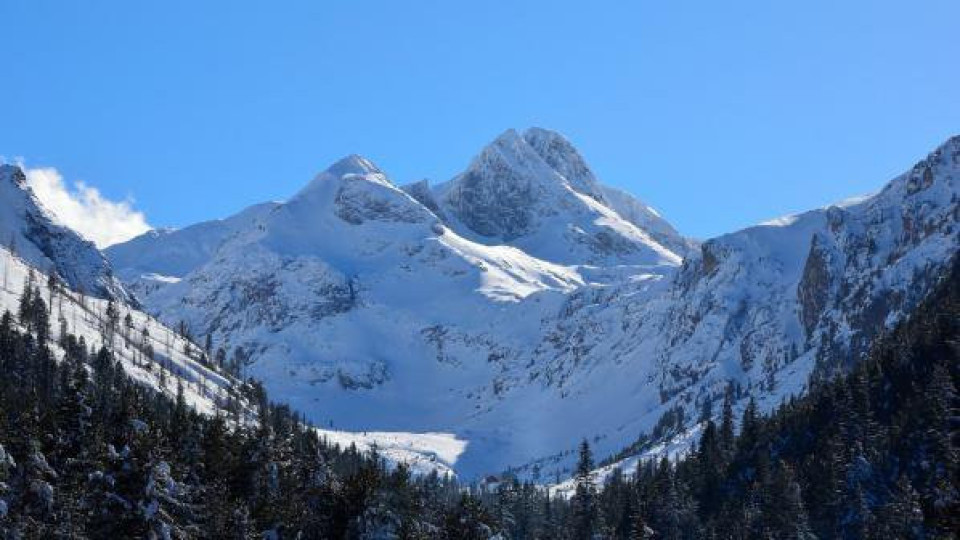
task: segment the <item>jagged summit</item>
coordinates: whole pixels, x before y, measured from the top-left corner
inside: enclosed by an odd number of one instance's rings
[[[19,165],[0,165],[0,241],[25,262],[44,271],[54,271],[71,287],[93,296],[131,301],[129,293],[115,277],[108,262],[92,243],[59,222],[39,201],[28,184],[26,174]]]
[[[22,187],[26,186],[26,177],[24,172],[19,166],[11,164],[0,164],[0,181],[13,183],[17,187]]]
[[[537,127],[532,127],[523,132],[523,138],[549,166],[562,176],[572,188],[579,192],[590,196],[599,201],[603,201],[603,194],[593,173],[582,156],[569,140],[557,132]]]
[[[542,158],[532,146],[515,129],[508,129],[487,145],[473,161],[470,166],[464,174],[486,175],[486,180],[513,181],[520,183],[528,183],[532,180],[540,180],[563,181],[561,177]]]
[[[388,178],[385,173],[370,160],[357,154],[352,154],[335,162],[313,179],[286,204],[296,206],[306,203],[314,206],[321,201],[329,201],[347,184],[361,185],[366,184],[372,184],[396,190],[396,188]]]
[[[656,238],[626,220],[606,204],[602,190],[585,161],[569,141],[560,134],[539,128],[531,128],[522,135],[511,129],[501,134],[476,156],[465,171],[448,182],[437,187],[433,192],[448,226],[459,233],[488,244],[509,244],[547,261],[563,264],[620,265],[679,264],[680,256],[658,242]]]
[[[593,173],[580,153],[567,138],[558,132],[537,127],[531,127],[520,133],[514,129],[508,129],[487,145],[473,161],[464,175],[471,173],[481,173],[492,170],[512,174],[504,174],[499,180],[523,182],[533,179],[546,183],[565,185],[582,194],[588,195],[599,201],[603,201],[603,196]]]
[[[384,174],[371,160],[357,154],[351,154],[339,160],[326,169],[325,173],[329,174],[336,177],[342,177],[351,174],[365,175],[368,174]]]
[[[557,184],[563,180],[539,156],[516,131],[511,129],[505,132],[484,148],[463,173],[449,182],[439,187],[440,197],[454,215],[473,232],[485,237],[498,237],[508,241],[531,232],[535,225],[533,207],[547,197],[547,184]]]

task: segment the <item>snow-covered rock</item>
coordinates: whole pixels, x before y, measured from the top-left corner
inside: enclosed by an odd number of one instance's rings
[[[45,209],[28,185],[24,171],[18,165],[0,164],[0,243],[33,266],[46,271],[53,270],[72,288],[99,298],[113,298],[123,301],[132,301],[132,297],[112,272],[110,264],[93,243],[82,238],[78,233],[59,223],[52,213]]]
[[[684,258],[699,247],[699,242],[683,236],[656,210],[633,195],[615,187],[600,185],[599,189],[607,206],[618,213],[621,217],[647,233],[658,243]]]
[[[566,139],[556,133],[534,128],[521,135],[509,129],[481,151],[465,171],[450,181],[436,187],[434,193],[451,229],[479,243],[514,246],[535,257],[559,264],[607,266],[616,265],[678,265],[681,257],[659,243],[649,234],[624,219],[605,204],[602,190],[581,156]]]
[[[252,206],[227,219],[204,222],[181,229],[155,229],[126,242],[107,247],[104,252],[117,270],[119,277],[129,283],[145,276],[165,276],[175,278],[181,277],[209,260],[227,239],[252,225],[275,208],[279,203],[268,202]]]

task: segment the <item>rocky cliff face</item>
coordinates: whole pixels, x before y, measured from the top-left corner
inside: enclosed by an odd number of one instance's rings
[[[829,252],[818,241],[818,236],[814,235],[811,241],[810,250],[807,257],[802,276],[797,289],[801,320],[808,339],[812,338],[815,329],[825,312],[827,303],[831,296],[833,285],[830,274]]]
[[[53,271],[71,288],[96,297],[130,302],[132,298],[119,280],[114,277],[110,264],[91,242],[84,239],[74,231],[58,223],[51,213],[44,209],[27,184],[25,173],[20,167],[13,165],[0,165],[0,241],[30,265],[46,272]]]

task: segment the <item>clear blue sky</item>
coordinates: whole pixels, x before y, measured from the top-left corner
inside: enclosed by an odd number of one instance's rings
[[[425,177],[441,182],[461,170],[484,144],[506,128],[537,125],[562,131],[579,147],[602,180],[630,190],[660,210],[685,234],[706,237],[878,188],[960,128],[960,3],[956,1],[702,2],[449,2],[196,2],[6,0],[1,4],[0,155],[23,157],[29,166],[56,166],[68,181],[85,180],[115,199],[132,195],[152,224],[178,226],[231,213],[251,203],[287,197],[336,158],[352,152],[369,156],[399,184]]]

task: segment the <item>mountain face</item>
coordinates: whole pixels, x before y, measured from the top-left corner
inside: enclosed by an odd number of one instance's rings
[[[606,206],[613,210],[624,219],[646,233],[658,243],[684,258],[693,250],[699,249],[699,241],[684,237],[666,220],[654,209],[632,195],[622,190],[610,186],[600,185],[599,188]]]
[[[686,419],[699,418],[704,409],[718,411],[721,398],[730,384],[740,389],[739,395],[754,397],[765,410],[771,410],[789,396],[804,392],[812,378],[826,378],[864,357],[871,340],[903,319],[931,289],[958,251],[958,183],[960,179],[960,138],[955,137],[871,197],[788,217],[709,240],[681,266],[664,287],[643,290],[631,283],[603,288],[583,288],[573,293],[537,360],[538,376],[566,388],[579,399],[595,401],[595,395],[609,396],[606,424],[634,433],[650,433],[665,411],[681,409]],[[652,446],[651,453],[683,451],[699,431],[687,421],[670,446]],[[614,430],[598,430],[600,454],[615,452],[622,441],[603,440]],[[565,419],[576,413],[576,406],[550,406]],[[636,405],[620,409],[614,404],[628,400]],[[847,358],[847,366],[834,364],[836,358]]]
[[[67,285],[86,294],[101,298],[110,298],[130,302],[132,298],[119,280],[115,278],[110,265],[93,243],[82,238],[78,233],[56,222],[55,218],[40,203],[28,185],[25,173],[19,166],[0,164],[0,242],[33,266],[44,271],[54,270]]]
[[[470,392],[466,382],[492,379],[500,362],[518,361],[518,350],[539,332],[539,318],[513,322],[528,305],[551,311],[584,280],[574,270],[542,261],[509,246],[489,246],[469,241],[447,228],[435,214],[394,184],[369,161],[353,155],[331,166],[295,195],[225,241],[210,260],[182,276],[144,294],[146,304],[168,321],[185,321],[196,335],[212,334],[214,341],[231,349],[242,348],[251,356],[250,373],[266,381],[271,394],[288,398],[318,421],[362,429],[378,424],[393,429],[419,429],[429,414],[449,422],[473,409],[461,396]],[[432,406],[431,401],[455,400],[458,409]]]
[[[249,220],[239,217],[196,228],[218,231],[190,263],[174,269],[140,251],[176,253],[192,245],[190,229],[138,239],[108,251],[123,276],[157,274],[170,277],[138,290],[145,305],[169,324],[184,320],[196,335],[212,334],[214,342],[242,353],[269,391],[320,424],[362,430],[451,433],[466,445],[453,467],[467,478],[512,467],[518,475],[543,479],[566,474],[575,441],[587,436],[600,456],[614,454],[668,417],[676,419],[661,444],[646,450],[659,455],[685,450],[698,435],[696,420],[733,385],[741,402],[753,395],[766,410],[807,388],[811,377],[824,377],[844,368],[828,358],[860,358],[871,338],[901,320],[923,298],[958,247],[957,179],[960,174],[960,138],[952,139],[873,197],[777,220],[697,244],[685,239],[642,202],[600,184],[570,142],[555,133],[535,129],[519,134],[509,130],[481,152],[463,173],[433,189],[425,181],[398,188],[370,161],[353,155],[331,166],[286,203],[273,205]]]
[[[437,187],[434,194],[450,228],[475,241],[488,244],[514,246],[536,257],[560,264],[608,266],[620,264],[643,265],[678,265],[681,257],[657,242],[650,234],[627,221],[606,205],[602,190],[581,156],[563,136],[541,129],[530,129],[521,135],[512,130],[505,132],[479,154],[465,171],[450,181]]]

